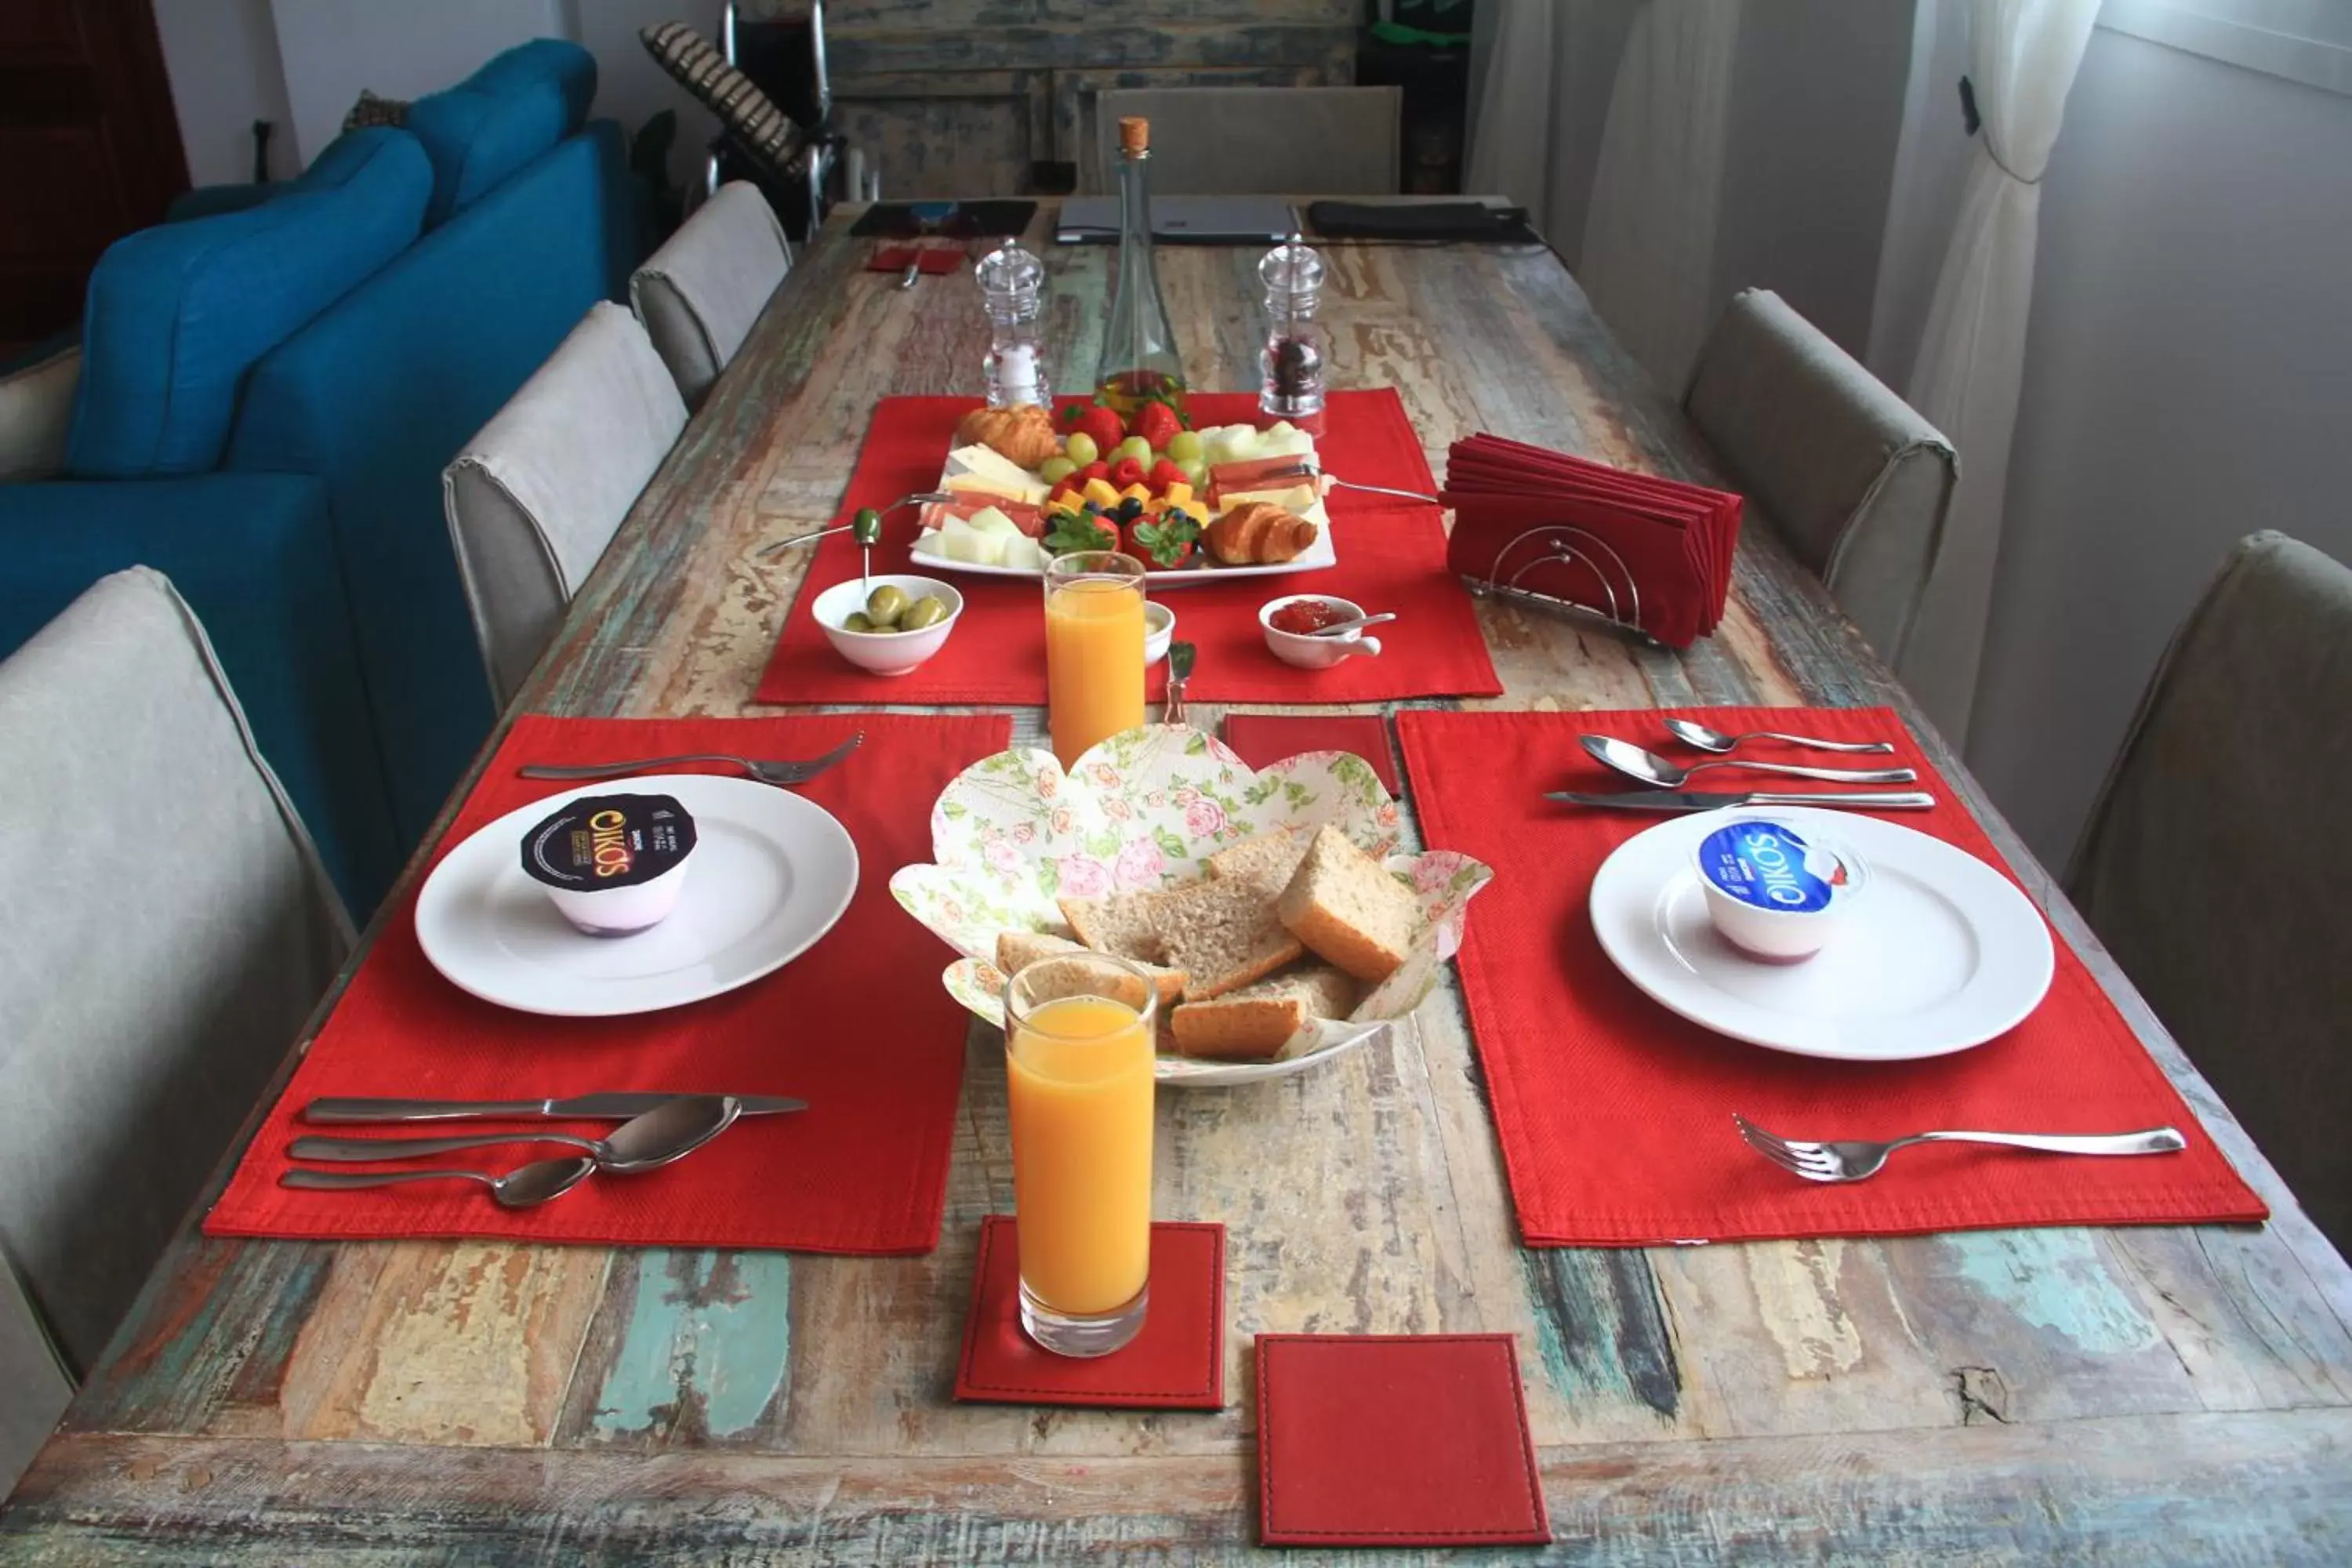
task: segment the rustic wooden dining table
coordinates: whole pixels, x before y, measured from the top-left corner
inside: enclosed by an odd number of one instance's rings
[[[2036,1230],[1644,1249],[1526,1249],[1519,1245],[1477,1061],[1451,983],[1376,1045],[1276,1083],[1161,1096],[1155,1212],[1228,1226],[1228,1406],[1214,1414],[957,1405],[950,1394],[982,1215],[1012,1206],[1001,1043],[973,1027],[941,1242],[929,1256],[874,1258],[433,1241],[352,1245],[207,1239],[190,1224],[0,1520],[5,1563],[989,1563],[1062,1561],[1114,1550],[1137,1561],[1226,1561],[1257,1552],[1251,1339],[1258,1331],[1514,1333],[1557,1542],[1524,1560],[1609,1563],[1728,1561],[2352,1561],[2352,1276],[1883,667],[1761,525],[1747,528],[1721,630],[1679,655],[1535,608],[1483,602],[1477,614],[1507,690],[1491,707],[1577,710],[1712,702],[1890,704],[1903,711],[2276,1218],[2263,1226]],[[874,273],[841,212],[804,256],[626,521],[518,706],[572,716],[745,713],[808,556],[757,548],[831,519],[878,396],[978,393],[985,331],[970,279]],[[1681,411],[1618,346],[1560,263],[1545,249],[1335,243],[1325,296],[1333,385],[1396,387],[1433,461],[1457,436],[1486,429],[1661,474],[1721,479]],[[1187,247],[1160,253],[1162,283],[1196,386],[1254,386],[1259,329],[1253,250]],[[1046,244],[1032,237],[1050,272],[1045,351],[1057,386],[1086,385],[1105,315],[1110,250]]]

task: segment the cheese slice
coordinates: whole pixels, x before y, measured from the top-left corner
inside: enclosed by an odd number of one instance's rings
[[[1215,503],[1220,515],[1247,502],[1268,502],[1295,514],[1303,515],[1320,500],[1313,481],[1301,480],[1293,484],[1246,490],[1219,490]]]
[[[985,446],[976,444],[954,449],[950,455],[945,475],[945,488],[951,492],[999,495],[1034,504],[1043,502],[1049,487],[1043,479]]]

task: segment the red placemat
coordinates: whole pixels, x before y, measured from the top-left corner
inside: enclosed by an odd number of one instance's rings
[[[1380,715],[1309,715],[1227,713],[1223,721],[1223,740],[1253,768],[1261,769],[1289,757],[1314,751],[1337,751],[1358,755],[1370,764],[1392,798],[1402,795],[1384,721]]]
[[[958,771],[1010,742],[1006,718],[855,715],[747,720],[567,720],[520,717],[445,841],[445,851],[503,813],[575,786],[515,776],[523,762],[562,763],[712,751],[766,757],[814,756],[861,730],[866,742],[850,759],[796,791],[840,819],[859,850],[859,885],[847,913],[821,942],[778,972],[720,997],[656,1013],[614,1018],[554,1019],[508,1010],[462,993],[429,965],[415,934],[413,893],[393,915],[204,1225],[207,1234],[332,1238],[485,1237],[557,1242],[905,1253],[929,1250],[938,1238],[969,1018],[939,985],[939,943],[891,900],[887,882],[898,866],[929,859],[930,805]],[[331,1194],[278,1187],[299,1108],[320,1095],[519,1100],[607,1089],[677,1089],[791,1094],[810,1102],[804,1112],[744,1119],[708,1147],[658,1173],[593,1179],[551,1205],[516,1213],[499,1208],[478,1187],[455,1182]],[[520,1149],[481,1152],[499,1170],[534,1155]],[[530,1128],[601,1134],[612,1125],[547,1123]]]
[[[1148,591],[1177,614],[1176,637],[1194,643],[1199,659],[1187,693],[1202,701],[1346,702],[1434,696],[1490,696],[1502,691],[1466,591],[1447,568],[1442,512],[1437,507],[1341,489],[1327,500],[1340,563],[1323,571]],[[857,575],[861,553],[845,533],[821,541],[756,694],[761,703],[842,702],[1043,704],[1045,696],[1042,595],[1035,581],[946,573],[966,597],[962,617],[940,655],[905,677],[877,677],[849,667],[834,650],[808,610],[818,591]],[[958,420],[979,403],[970,398],[895,397],[880,401],[835,521],[936,485]],[[1318,453],[1327,470],[1349,480],[1433,493],[1437,487],[1397,394],[1385,389],[1332,394]],[[1352,658],[1328,671],[1302,671],[1273,658],[1255,619],[1257,608],[1269,599],[1297,592],[1328,593],[1401,617],[1377,629],[1385,651],[1379,658]],[[874,570],[903,573],[920,522],[914,508],[887,516]],[[1196,394],[1188,402],[1195,426],[1255,420],[1254,394]],[[1164,668],[1154,669],[1148,688],[1155,700],[1164,685]]]
[[[1541,1544],[1551,1539],[1512,1335],[1500,1333],[1427,1336],[1263,1334],[1256,1336],[1261,1542],[1269,1546]]]
[[[1427,842],[1486,859],[1497,874],[1473,910],[1457,962],[1523,1236],[1529,1245],[1603,1245],[1921,1232],[2039,1225],[2255,1221],[2268,1210],[2233,1171],[2075,954],[2060,941],[2053,985],[2034,1015],[2001,1038],[1952,1056],[1912,1062],[1850,1063],[1802,1058],[1738,1043],[1686,1022],[1641,994],[1603,955],[1586,909],[1593,875],[1609,854],[1655,818],[1546,803],[1542,791],[1626,786],[1582,752],[1577,737],[1594,731],[1658,744],[1661,712],[1405,712],[1397,724]],[[1985,1128],[2057,1132],[2119,1131],[2170,1123],[2189,1141],[2182,1154],[2137,1158],[2053,1158],[1955,1144],[1906,1149],[1878,1178],[1845,1186],[1790,1181],[1740,1143],[1733,1112],[1790,1136],[1888,1136],[1926,1129]],[[1944,804],[1892,819],[1948,841],[2009,874],[2005,862],[1889,710],[1721,709],[1689,710],[1686,716],[1727,731],[1790,730],[1832,739],[1893,741],[1906,763]]]
[[[1106,1356],[1080,1358],[1055,1354],[1039,1347],[1020,1326],[1016,1215],[994,1215],[983,1217],[974,1287],[955,1384],[955,1397],[964,1401],[1140,1408],[1220,1409],[1223,1405],[1224,1229],[1214,1223],[1158,1222],[1151,1226],[1149,1305],[1143,1327],[1129,1344]]]

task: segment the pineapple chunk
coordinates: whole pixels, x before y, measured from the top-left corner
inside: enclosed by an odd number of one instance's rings
[[[1148,487],[1141,483],[1135,483],[1115,493],[1115,499],[1118,500],[1134,500],[1145,502],[1150,499],[1150,492]]]
[[[1097,479],[1087,480],[1082,491],[1083,499],[1105,507],[1115,506],[1121,498],[1119,492],[1105,479]]]
[[[1171,508],[1179,508],[1188,505],[1194,498],[1193,489],[1188,482],[1178,481],[1168,485],[1163,498]]]

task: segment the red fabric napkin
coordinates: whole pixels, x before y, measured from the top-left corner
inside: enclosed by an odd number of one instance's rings
[[[1339,563],[1329,570],[1147,591],[1176,613],[1175,637],[1194,643],[1199,659],[1187,692],[1197,700],[1308,703],[1372,701],[1412,697],[1497,695],[1502,691],[1465,589],[1447,569],[1443,516],[1437,507],[1340,489],[1328,500]],[[1043,704],[1045,692],[1042,592],[1036,581],[942,572],[965,595],[964,614],[941,653],[910,675],[879,678],[854,668],[835,654],[808,608],[822,589],[858,575],[860,551],[845,533],[822,540],[756,694],[761,703],[840,702]],[[879,403],[835,521],[936,486],[960,418],[977,405],[976,399],[896,397]],[[1360,482],[1433,492],[1436,485],[1396,393],[1385,389],[1332,394],[1318,454],[1328,472]],[[1269,599],[1300,592],[1328,593],[1401,617],[1377,629],[1383,655],[1347,659],[1330,670],[1306,672],[1277,661],[1266,648],[1255,611]],[[905,573],[920,519],[911,507],[887,516],[873,570]],[[1195,394],[1188,402],[1196,426],[1255,420],[1254,394]],[[1152,671],[1148,689],[1155,701],[1164,687],[1164,666]]]
[[[754,720],[572,720],[519,717],[437,855],[505,812],[575,786],[517,777],[523,763],[575,763],[713,750],[754,757],[814,756],[860,731],[866,742],[846,761],[795,791],[836,816],[859,850],[859,886],[847,913],[818,944],[775,973],[722,996],[652,1014],[590,1020],[545,1017],[508,1010],[460,992],[427,963],[415,933],[413,892],[394,913],[204,1225],[207,1234],[336,1238],[486,1237],[559,1242],[906,1254],[929,1250],[938,1240],[969,1016],[941,989],[939,942],[894,903],[886,884],[897,867],[930,858],[929,808],[957,772],[1010,742],[1006,718],[849,714]],[[745,1118],[708,1147],[657,1173],[594,1178],[552,1204],[521,1212],[500,1209],[477,1186],[456,1182],[331,1194],[280,1188],[287,1143],[311,1127],[295,1121],[297,1110],[320,1095],[516,1100],[616,1089],[679,1089],[789,1094],[809,1101],[804,1112]],[[520,1147],[468,1153],[477,1169],[502,1169],[547,1152]],[[602,1134],[611,1123],[532,1123],[519,1128]]]
[[[1314,716],[1285,714],[1226,713],[1223,722],[1223,739],[1253,768],[1261,769],[1288,757],[1313,751],[1335,751],[1351,753],[1366,760],[1393,798],[1402,795],[1384,720],[1373,714]]]
[[[1611,851],[1657,820],[1643,814],[1554,805],[1542,792],[1633,787],[1586,756],[1577,737],[1601,731],[1676,754],[1655,712],[1414,712],[1397,721],[1427,842],[1486,859],[1497,873],[1473,910],[1457,962],[1523,1236],[1533,1247],[1911,1233],[2041,1225],[2257,1221],[2267,1215],[2069,947],[2058,942],[2054,982],[2037,1011],[2005,1037],[1953,1056],[1909,1062],[1851,1063],[1802,1058],[1736,1042],[1679,1018],[1639,992],[1603,955],[1586,907],[1593,875]],[[1825,1186],[1789,1179],[1743,1145],[1731,1121],[1735,1111],[1783,1135],[1874,1137],[1954,1127],[2087,1133],[2175,1125],[2189,1142],[2182,1154],[2135,1158],[2052,1158],[1956,1144],[1909,1148],[1871,1182]],[[1899,755],[1869,762],[1912,765],[1943,805],[1893,819],[1950,842],[2010,875],[2005,862],[1889,710],[1720,709],[1687,710],[1688,717],[1733,731],[1780,728],[1832,739],[1893,741]],[[1794,755],[1778,747],[1755,748],[1764,761]]]
[[[916,265],[923,275],[940,275],[958,270],[963,263],[964,252],[961,246],[918,246],[899,245],[879,247],[866,268],[870,270],[902,273],[908,265]]]
[[[1260,1334],[1256,1338],[1262,1543],[1270,1546],[1355,1546],[1541,1544],[1552,1540],[1511,1334],[1434,1336]]]
[[[983,1218],[974,1289],[955,1382],[955,1397],[965,1401],[1141,1408],[1221,1409],[1223,1404],[1224,1229],[1219,1224],[1161,1222],[1152,1225],[1149,1307],[1144,1326],[1128,1346],[1103,1357],[1074,1358],[1047,1352],[1030,1340],[1019,1323],[1017,1216],[993,1214]]]
[[[1743,499],[1735,494],[1626,470],[1483,433],[1452,446],[1445,496],[1456,513],[1447,557],[1456,572],[1560,597],[1631,620],[1667,646],[1685,647],[1719,624],[1727,601]],[[1580,529],[1584,537],[1551,533],[1528,538],[1532,531],[1549,528]],[[1559,552],[1561,541],[1583,553],[1581,562]]]

